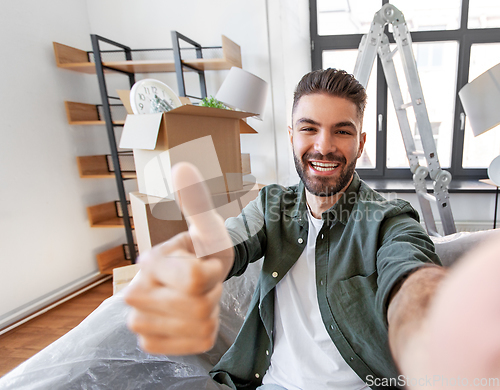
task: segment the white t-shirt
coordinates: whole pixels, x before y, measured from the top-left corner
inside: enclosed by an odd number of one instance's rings
[[[328,334],[321,317],[317,296],[315,262],[315,250],[317,235],[323,224],[323,220],[314,218],[308,209],[309,229],[307,246],[295,264],[277,285],[275,297],[274,349],[271,359],[271,364],[263,379],[263,384],[276,384],[284,387],[289,390],[339,389],[346,390],[359,390],[368,388],[365,384],[344,360]]]

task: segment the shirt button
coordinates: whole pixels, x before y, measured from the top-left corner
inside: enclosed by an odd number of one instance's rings
[[[324,281],[322,280],[320,280],[320,285],[324,285]]]
[[[334,330],[334,326],[332,325],[330,325],[330,329],[333,330]]]
[[[259,373],[256,373],[255,376],[257,379],[261,377],[260,376]]]
[[[273,278],[277,278],[278,277],[278,273],[277,272],[273,272],[272,275]]]
[[[324,234],[322,234],[321,237],[321,239],[324,239]]]
[[[302,244],[304,240],[302,238],[298,238],[298,243],[301,244]]]
[[[269,351],[267,350],[265,351],[267,356],[269,356]]]
[[[354,357],[350,357],[350,360],[353,361],[354,359]]]

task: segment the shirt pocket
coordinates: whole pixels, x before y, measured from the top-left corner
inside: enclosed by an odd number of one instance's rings
[[[357,275],[344,280],[339,281],[337,287],[337,295],[343,298],[347,295],[348,296],[352,295],[359,296],[367,295],[369,296],[374,295],[377,291],[377,278],[378,274],[375,270],[374,272],[367,276]]]
[[[334,300],[331,301],[333,312],[337,314],[337,319],[344,332],[351,333],[351,337],[358,338],[371,337],[370,333],[374,331],[378,324],[375,306],[375,298],[377,290],[377,273],[376,271],[367,276],[357,275],[347,279],[338,282],[334,290]]]
[[[340,331],[356,354],[376,372],[381,373],[391,372],[393,365],[388,345],[387,332],[381,317],[376,310],[375,299],[377,292],[377,281],[378,273],[375,271],[367,276],[356,275],[345,280],[340,281],[335,285],[333,298],[330,302]]]

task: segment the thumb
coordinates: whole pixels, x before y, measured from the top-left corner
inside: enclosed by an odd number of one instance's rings
[[[172,178],[177,201],[182,212],[188,223],[189,231],[197,257],[204,257],[234,247],[225,227],[223,218],[216,212],[208,189],[201,174],[195,166],[189,163],[183,162],[174,166],[172,170]]]

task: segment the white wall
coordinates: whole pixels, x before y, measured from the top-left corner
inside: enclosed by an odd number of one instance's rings
[[[79,178],[75,157],[79,155],[107,152],[104,128],[68,126],[63,100],[91,102],[96,98],[97,83],[94,77],[58,69],[55,64],[52,40],[88,49],[90,28],[86,0],[40,2],[35,0],[21,0],[13,2],[3,2],[0,17],[0,31],[2,38],[2,53],[0,65],[0,111],[2,140],[0,144],[0,259],[1,263],[0,284],[0,323],[23,307],[70,284],[93,277],[97,271],[95,254],[122,242],[123,233],[116,228],[105,231],[89,229],[86,213],[86,206],[114,199],[116,191],[111,181],[83,180]]]

